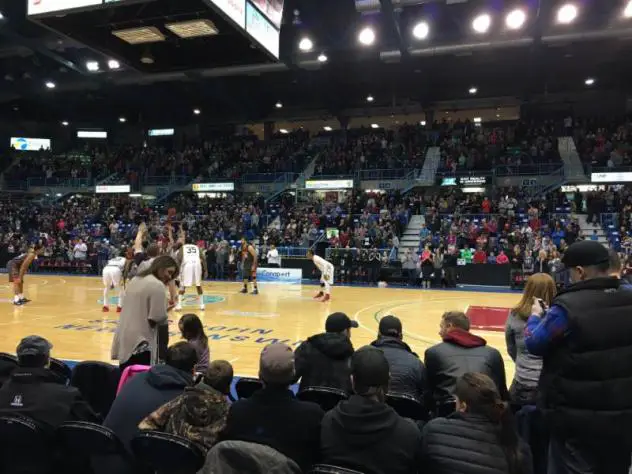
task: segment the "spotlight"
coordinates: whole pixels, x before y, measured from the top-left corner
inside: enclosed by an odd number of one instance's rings
[[[422,126],[426,126],[426,121],[424,120],[420,122],[421,127]]]
[[[69,124],[69,122],[67,121],[63,121],[60,123],[64,126],[68,126]]]
[[[99,69],[99,63],[96,61],[88,61],[86,64],[86,69],[91,72],[97,72]]]
[[[119,120],[119,122],[124,123],[126,122],[126,118],[124,117],[120,117]]]
[[[193,110],[193,112],[195,115],[199,115],[201,114],[201,110],[196,108],[196,109]]]
[[[319,62],[323,63],[327,61],[328,59],[328,57],[323,53],[321,53],[317,58]]]
[[[375,40],[375,33],[373,29],[369,27],[364,27],[360,32],[358,36],[358,39],[360,43],[366,46],[369,46],[373,44]]]
[[[506,18],[506,25],[508,29],[515,30],[520,29],[524,24],[526,20],[526,14],[523,10],[519,9],[515,9],[508,14]]]
[[[624,18],[632,18],[632,0],[630,0],[624,10],[623,14]],[[1,14],[0,17],[1,19]]]
[[[277,102],[275,105],[275,107],[280,109],[280,108],[284,107],[283,106],[281,102]]]
[[[590,86],[594,85],[595,83],[595,79],[593,78],[587,78],[585,81],[585,85]]]
[[[108,65],[109,69],[114,70],[118,69],[120,68],[120,64],[119,61],[111,59],[111,60],[108,61]]]
[[[557,19],[558,23],[563,24],[569,24],[573,22],[576,18],[578,14],[578,8],[573,4],[568,3],[560,7],[557,14]]]
[[[474,117],[473,121],[475,122],[473,123],[481,123],[482,121],[481,117]]]
[[[371,128],[375,129],[379,128],[379,125],[374,123],[372,125],[371,123]]]
[[[312,50],[313,46],[313,43],[311,39],[308,38],[304,38],[300,40],[299,45],[299,49],[304,52],[308,52]]]
[[[368,95],[366,99],[368,103],[369,102],[373,102],[374,100],[373,96],[372,95]]]
[[[472,27],[474,31],[481,34],[486,33],[489,29],[491,25],[491,16],[488,14],[481,14],[474,19],[472,23]]]
[[[3,16],[2,12],[0,12],[0,20],[3,20],[4,18],[4,14]]]
[[[469,94],[473,95],[477,94],[478,90],[476,87],[471,87],[469,90]]]
[[[332,131],[332,127],[328,126],[324,126],[323,128],[324,130],[330,132],[328,131]]]
[[[49,89],[53,89],[57,86],[56,85],[55,83],[51,81],[47,81],[45,84],[45,86]]]
[[[429,25],[425,21],[421,21],[414,26],[413,31],[413,36],[416,38],[421,40],[426,39],[429,33]]]
[[[282,134],[288,134],[288,130],[286,129],[281,129],[278,131]]]

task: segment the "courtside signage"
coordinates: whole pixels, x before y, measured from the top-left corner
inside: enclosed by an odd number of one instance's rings
[[[257,267],[257,282],[264,282],[288,284],[301,284],[302,280],[302,270],[293,268],[284,269],[282,268],[267,268]]]
[[[97,185],[95,192],[100,194],[113,193],[130,193],[131,189],[131,185]]]
[[[210,0],[210,2],[218,8],[242,29],[246,29],[246,4],[245,0]]]
[[[608,172],[604,173],[591,173],[591,182],[596,183],[603,183],[632,182],[632,172]]]
[[[353,188],[353,180],[307,180],[306,183],[306,189],[321,190],[348,189]]]
[[[235,187],[234,182],[224,182],[222,183],[194,183],[192,186],[192,190],[195,192],[219,192],[234,191]]]
[[[103,0],[28,0],[27,16],[36,15],[48,13],[59,12],[80,8],[81,8],[103,4]]]

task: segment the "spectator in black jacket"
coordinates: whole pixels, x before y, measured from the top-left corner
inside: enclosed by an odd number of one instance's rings
[[[351,320],[345,313],[337,312],[328,316],[325,327],[326,332],[312,336],[300,345],[295,351],[296,371],[296,379],[301,378],[299,390],[314,386],[322,386],[341,389],[351,393],[351,388],[349,366],[348,362],[354,351],[350,338],[350,328],[358,328],[358,322]]]
[[[446,286],[450,288],[456,287],[457,283],[457,268],[458,256],[456,248],[451,247],[444,257],[444,261],[443,265],[445,273]]]
[[[453,311],[444,313],[440,325],[440,335],[444,341],[427,349],[425,353],[425,360],[428,389],[427,403],[435,405],[441,414],[444,409],[451,411],[457,379],[468,372],[480,372],[489,375],[497,386],[503,399],[507,401],[508,395],[504,363],[500,352],[494,348],[487,346],[485,339],[470,333],[470,320],[463,312]]]
[[[390,370],[390,382],[389,391],[411,395],[422,401],[425,390],[425,367],[419,358],[403,340],[402,322],[395,316],[389,315],[382,318],[379,323],[378,339],[372,342],[371,345],[382,350],[389,364]]]
[[[435,474],[531,474],[533,470],[531,456],[528,446],[520,441],[513,422],[511,411],[506,402],[502,401],[494,383],[486,374],[476,373],[467,373],[458,379],[455,390],[457,411],[447,418],[434,418],[423,429],[423,460],[420,472],[429,472]]]
[[[341,402],[323,417],[321,435],[321,462],[357,470],[367,474],[412,474],[417,473],[420,462],[422,438],[419,428],[412,420],[399,416],[385,401],[389,385],[389,364],[382,351],[370,346],[365,346],[354,353],[351,359],[351,375],[354,393],[349,400]]]
[[[313,403],[296,400],[289,386],[293,381],[295,376],[294,355],[290,347],[284,344],[270,344],[261,352],[259,377],[264,383],[264,388],[254,393],[250,398],[237,401],[231,406],[224,431],[220,436],[221,441],[234,440],[251,442],[269,446],[291,459],[306,472],[317,460],[319,444],[320,425],[324,412],[319,406]]]
[[[52,428],[56,428],[65,421],[80,421],[99,422],[97,416],[83,399],[79,391],[73,387],[67,387],[57,375],[49,370],[51,344],[44,338],[37,336],[29,336],[21,340],[16,351],[19,365],[11,374],[10,379],[0,388],[0,415],[23,415]]]

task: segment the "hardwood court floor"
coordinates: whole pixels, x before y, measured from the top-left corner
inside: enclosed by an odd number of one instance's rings
[[[403,321],[405,340],[422,358],[425,349],[439,341],[438,331],[441,314],[447,310],[464,310],[472,305],[508,308],[516,304],[520,295],[515,293],[502,293],[350,287],[334,287],[332,301],[325,304],[311,300],[317,287],[312,285],[293,288],[283,285],[261,284],[259,296],[237,294],[241,286],[236,283],[206,282],[205,289],[206,311],[197,310],[191,290],[185,298],[184,312],[197,313],[203,320],[210,339],[211,358],[230,360],[239,376],[256,376],[258,369],[258,356],[265,344],[280,340],[294,347],[311,335],[322,332],[327,315],[335,311],[343,311],[359,322],[359,328],[351,331],[353,344],[356,348],[375,340],[379,317],[393,313]],[[28,275],[25,281],[25,295],[33,301],[21,307],[11,305],[11,290],[8,284],[0,286],[5,295],[0,301],[0,351],[13,353],[20,339],[25,335],[37,334],[48,338],[54,345],[53,356],[65,360],[95,360],[110,361],[110,347],[118,315],[115,311],[101,313],[102,285],[100,278],[90,277]],[[505,360],[508,374],[513,374],[513,365],[506,354],[503,332],[474,331],[500,350]],[[171,342],[179,340],[177,328],[178,313],[172,312],[170,318]]]

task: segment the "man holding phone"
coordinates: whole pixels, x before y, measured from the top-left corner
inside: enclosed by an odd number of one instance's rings
[[[570,275],[571,285],[558,294],[549,309],[539,300],[534,300],[532,312],[525,329],[525,343],[530,353],[543,357],[543,366],[539,386],[542,406],[551,431],[549,451],[549,472],[557,474],[628,474],[632,450],[632,363],[632,292],[621,287],[619,279],[610,276],[609,251],[601,244],[594,241],[579,241],[569,247],[562,260]]]

